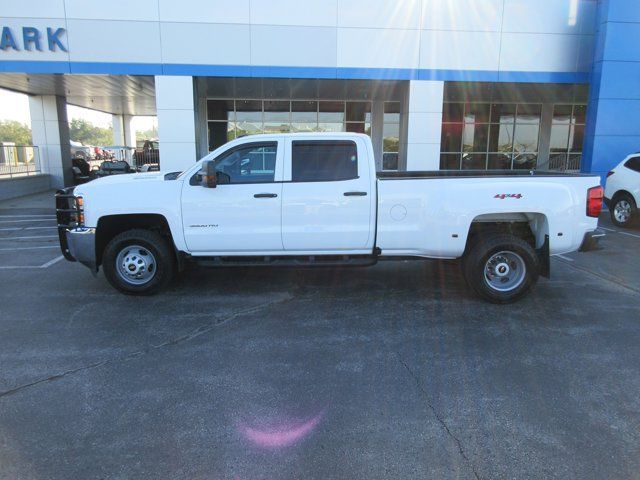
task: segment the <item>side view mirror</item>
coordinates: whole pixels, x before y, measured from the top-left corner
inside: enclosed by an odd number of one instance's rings
[[[201,185],[206,188],[216,188],[217,184],[217,179],[215,167],[215,163],[211,160],[203,162],[202,167],[199,173],[201,177]]]

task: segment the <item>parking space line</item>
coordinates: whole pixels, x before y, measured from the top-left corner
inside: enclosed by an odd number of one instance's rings
[[[0,228],[0,231],[11,231],[26,230],[47,229],[57,229],[57,227],[55,226],[42,226],[38,227],[18,227]]]
[[[609,228],[600,226],[598,227],[609,232],[619,233],[623,235],[630,236],[636,238],[640,238],[640,235],[635,234],[628,232],[623,231]]]
[[[57,217],[55,215],[45,214],[30,215],[26,214],[27,215],[0,215],[0,218],[31,218],[36,217],[43,218],[41,217],[51,218],[55,219]]]
[[[59,256],[51,260],[40,266],[40,268],[44,268],[43,269],[47,268],[64,259],[64,256],[62,255]]]
[[[57,248],[55,249],[60,248],[59,245],[49,245],[45,246],[39,246],[27,247],[7,248],[0,248],[0,251],[7,251],[9,252],[23,250],[46,249]]]
[[[61,255],[39,266],[0,266],[0,270],[13,270],[20,269],[18,270],[29,269],[45,269],[55,264],[64,259],[64,255]]]
[[[47,218],[43,218],[41,219],[32,219],[24,220],[26,219],[18,220],[0,220],[0,224],[11,223],[11,224],[16,223],[24,223],[45,222],[53,221],[54,219]]]
[[[564,256],[565,255],[559,254],[555,254],[551,256],[553,256],[558,257],[565,260],[570,262],[574,262],[574,260],[572,258]]]
[[[39,269],[42,267],[38,266],[0,266],[0,270],[6,270],[21,269],[19,270],[26,269]]]
[[[58,236],[25,236],[23,237],[4,237],[0,238],[0,240],[13,240],[32,239],[49,239],[58,238]]]
[[[640,238],[640,235],[633,234],[628,232],[620,231],[618,231],[618,233],[629,236],[636,238]]]

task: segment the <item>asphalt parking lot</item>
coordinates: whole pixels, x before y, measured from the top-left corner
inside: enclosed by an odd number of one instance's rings
[[[617,230],[603,214],[600,225],[608,229],[600,251],[553,258],[551,280],[541,279],[534,293],[516,305],[498,306],[482,302],[469,293],[455,265],[435,262],[382,263],[369,269],[289,270],[276,269],[194,270],[185,273],[166,293],[150,298],[126,297],[112,290],[101,273],[95,280],[85,267],[60,260],[51,195],[39,195],[0,204],[0,479],[172,478],[207,479],[547,478],[612,479],[638,478],[640,455],[640,230]]]

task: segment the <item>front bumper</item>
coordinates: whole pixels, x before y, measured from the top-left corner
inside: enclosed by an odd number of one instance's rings
[[[60,243],[62,252],[66,259],[72,261],[76,261],[88,267],[93,273],[97,272],[95,240],[95,228],[76,228],[72,229],[60,227],[59,230]]]
[[[83,225],[83,213],[81,205],[77,202],[77,198],[73,194],[73,187],[69,187],[58,191],[55,196],[56,200],[56,213],[58,228],[58,235],[62,253],[67,260],[72,261],[77,261],[88,267],[93,273],[97,272],[96,252],[95,241],[96,233],[95,228],[88,228]]]
[[[603,248],[599,246],[599,240],[606,235],[603,230],[597,229],[594,231],[585,233],[582,244],[579,249],[580,252],[584,252],[598,250]]]

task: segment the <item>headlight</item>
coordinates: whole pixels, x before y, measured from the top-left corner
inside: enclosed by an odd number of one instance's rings
[[[77,226],[79,227],[83,227],[85,218],[84,217],[84,201],[83,197],[79,196],[75,196],[75,201],[77,213],[76,217],[77,221]]]

